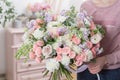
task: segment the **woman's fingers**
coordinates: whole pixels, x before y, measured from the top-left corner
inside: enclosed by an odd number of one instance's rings
[[[93,66],[88,66],[88,68],[90,72],[90,73],[95,74],[96,74],[101,71],[100,65],[91,65]]]

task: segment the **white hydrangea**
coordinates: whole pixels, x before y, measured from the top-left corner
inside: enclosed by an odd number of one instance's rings
[[[99,33],[96,34],[91,37],[91,41],[94,45],[95,44],[99,43],[102,39],[102,35]]]
[[[59,64],[58,60],[57,62],[56,59],[49,59],[47,60],[46,61],[46,69],[50,71],[50,72],[54,72],[54,70],[58,70],[60,65]]]
[[[68,66],[70,62],[70,58],[68,56],[64,55],[62,58],[61,63],[66,66]]]
[[[82,48],[78,47],[80,46],[74,45],[73,45],[72,49],[74,49],[72,50],[78,54],[80,54],[82,52]]]
[[[33,34],[34,37],[38,39],[41,39],[44,35],[44,31],[42,31],[38,29],[36,29]]]
[[[65,18],[67,17],[59,15],[57,18],[57,21],[62,22],[63,22],[67,19]]]

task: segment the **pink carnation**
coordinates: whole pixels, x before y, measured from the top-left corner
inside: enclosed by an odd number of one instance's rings
[[[36,56],[34,52],[30,52],[29,55],[30,60],[31,59],[35,59]]]
[[[72,42],[77,45],[80,44],[81,41],[80,38],[79,38],[74,35],[72,38]]]
[[[36,51],[35,52],[36,56],[39,57],[42,55],[42,51],[41,47],[37,47]]]

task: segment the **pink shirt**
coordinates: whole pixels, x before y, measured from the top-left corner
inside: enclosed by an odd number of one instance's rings
[[[93,0],[88,0],[82,4],[81,8],[86,10],[87,11],[89,15],[93,16],[93,18],[94,22],[98,24],[103,25],[104,29],[105,27],[106,33],[106,34],[104,38],[101,42],[101,46],[104,48],[104,52],[100,55],[106,55],[108,64],[103,68],[108,69],[113,69],[120,68],[120,0],[117,0],[116,3],[115,3],[112,5],[108,7],[99,7],[95,5],[92,1]]]

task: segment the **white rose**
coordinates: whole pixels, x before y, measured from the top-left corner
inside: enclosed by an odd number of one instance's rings
[[[68,66],[70,62],[70,58],[68,56],[64,55],[62,58],[61,63],[66,66]]]
[[[57,17],[57,21],[62,22],[64,22],[66,19],[66,17],[60,15],[60,16]]]
[[[85,53],[87,57],[86,58],[85,62],[89,62],[90,60],[94,58],[93,55],[92,51],[90,50],[86,50]]]
[[[80,54],[82,52],[82,48],[78,47],[80,46],[74,45],[73,45],[72,49],[74,49],[72,50],[78,54]]]
[[[41,39],[44,35],[44,31],[42,31],[38,29],[36,29],[33,34],[34,37],[38,39]]]
[[[47,57],[45,58],[49,57],[49,56],[52,52],[52,46],[51,45],[47,45],[43,47],[42,52],[43,56]]]
[[[57,62],[56,59],[48,59],[46,62],[46,69],[50,71],[50,72],[54,72],[54,70],[58,70],[60,65],[59,64],[58,60]]]
[[[91,41],[94,45],[95,44],[99,43],[102,39],[102,35],[99,33],[94,35],[91,37]]]

